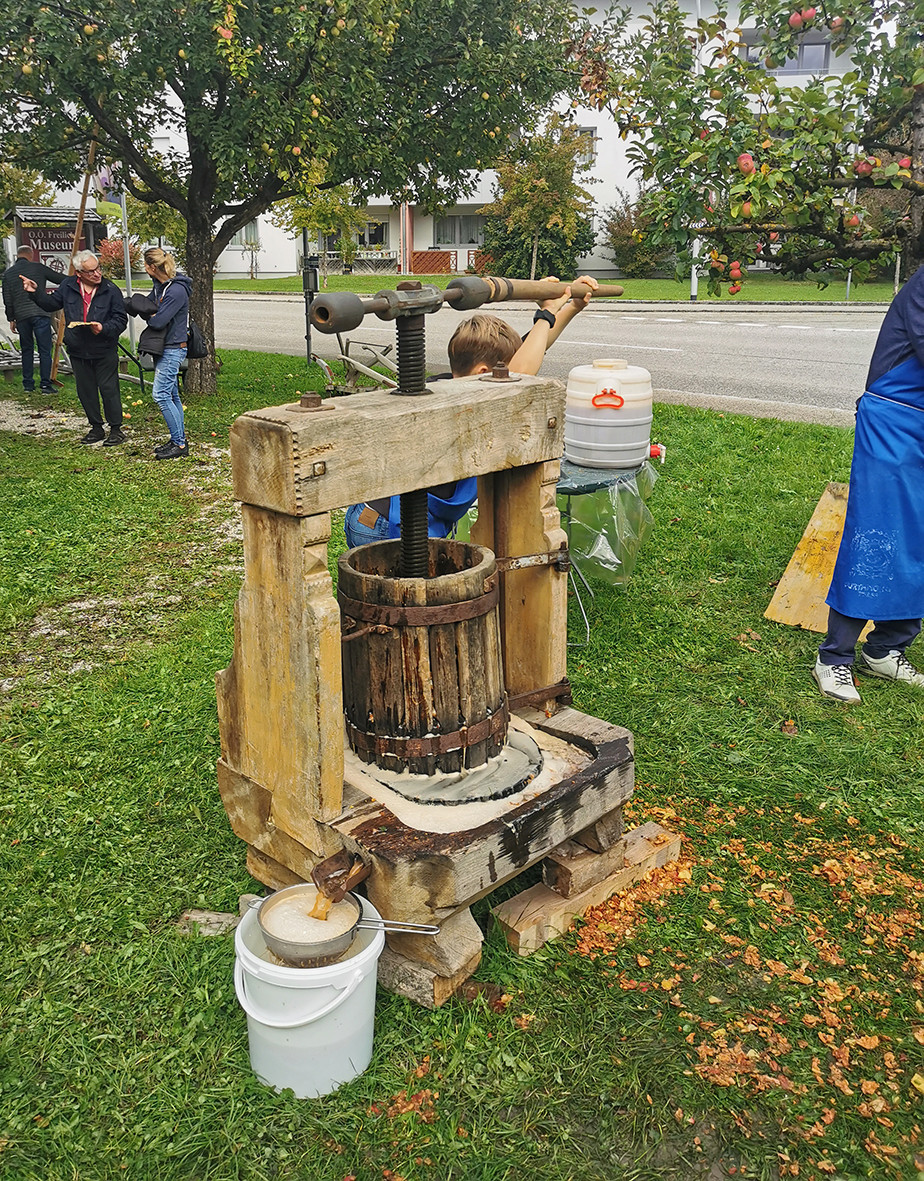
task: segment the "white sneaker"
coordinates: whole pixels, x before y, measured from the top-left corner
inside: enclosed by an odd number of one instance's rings
[[[852,703],[860,702],[861,698],[854,684],[851,666],[846,664],[840,665],[826,665],[821,663],[820,659],[816,658],[816,663],[812,673],[814,679],[823,695],[843,702]]]
[[[901,650],[891,650],[887,656],[878,659],[869,657],[862,649],[859,656],[858,669],[870,676],[909,683],[917,687],[924,688],[924,675],[915,668],[907,659]]]

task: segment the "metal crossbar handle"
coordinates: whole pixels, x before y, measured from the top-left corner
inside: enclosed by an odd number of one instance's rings
[[[384,290],[369,299],[347,292],[327,293],[316,298],[312,305],[311,322],[319,331],[329,334],[349,331],[358,327],[366,315],[373,314],[386,321],[409,315],[435,312],[447,302],[461,311],[474,310],[484,304],[510,300],[538,301],[562,297],[570,285],[572,295],[578,298],[589,295],[594,298],[622,296],[624,289],[618,285],[602,285],[595,289],[578,282],[572,284],[546,280],[522,280],[490,277],[460,276],[450,281],[445,291],[430,285],[416,285],[416,290]]]

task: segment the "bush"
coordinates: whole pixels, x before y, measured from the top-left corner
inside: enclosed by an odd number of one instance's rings
[[[124,254],[122,238],[109,239],[100,240],[96,251],[104,277],[112,279],[120,279],[125,277],[124,270]],[[133,271],[137,269],[141,258],[141,250],[137,243],[129,242],[129,249],[130,266]]]
[[[569,242],[560,228],[544,228],[539,236],[535,277],[554,275],[566,281],[578,275],[578,258],[594,251],[595,237],[590,219],[581,219],[573,240]],[[510,235],[500,219],[487,219],[485,223],[485,236],[482,250],[476,258],[476,268],[482,273],[489,269],[494,274],[520,278],[529,277],[532,258],[532,238]],[[480,265],[482,258],[487,259],[488,267]]]
[[[640,213],[639,203],[631,201],[623,190],[616,188],[617,201],[605,211],[602,233],[603,243],[611,252],[609,256],[625,276],[631,278],[648,278],[669,260],[671,253],[670,248],[654,246],[648,235],[650,220]]]

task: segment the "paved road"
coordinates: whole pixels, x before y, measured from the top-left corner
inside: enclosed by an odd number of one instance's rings
[[[816,309],[810,305],[712,306],[619,304],[592,306],[573,322],[548,355],[542,373],[565,379],[570,368],[598,357],[621,356],[648,369],[660,400],[732,411],[851,426],[855,401],[862,389],[874,343],[885,309],[835,308]],[[216,296],[216,331],[218,347],[241,347],[300,355],[304,354],[304,305],[299,297],[221,295]],[[427,317],[427,354],[432,372],[446,367],[446,344],[461,316],[448,309]],[[509,304],[492,308],[523,333],[531,325],[533,306]],[[385,343],[394,340],[393,329],[372,316],[353,335]],[[312,332],[314,351],[328,357],[336,354],[336,339]]]

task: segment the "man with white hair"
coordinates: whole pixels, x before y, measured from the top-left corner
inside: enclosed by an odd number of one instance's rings
[[[62,280],[56,291],[45,295],[38,292],[36,283],[25,275],[21,276],[22,285],[39,306],[49,311],[64,310],[67,326],[64,337],[75,378],[78,396],[91,428],[79,442],[92,445],[105,439],[104,446],[114,446],[127,441],[122,429],[122,413],[118,369],[118,339],[127,324],[123,293],[115,284],[102,276],[97,256],[89,251],[80,251],[73,258],[74,273]],[[105,436],[100,408],[100,398],[106,421],[110,426],[109,437]]]
[[[51,378],[52,366],[52,329],[48,314],[40,309],[23,287],[20,276],[25,275],[36,282],[38,290],[44,294],[46,282],[57,285],[63,277],[62,273],[34,260],[33,249],[27,245],[18,249],[16,262],[3,274],[2,289],[4,309],[12,331],[19,335],[20,343],[23,389],[29,393],[35,389],[34,368],[34,356],[36,348],[39,355],[40,387],[42,393],[55,393]]]

